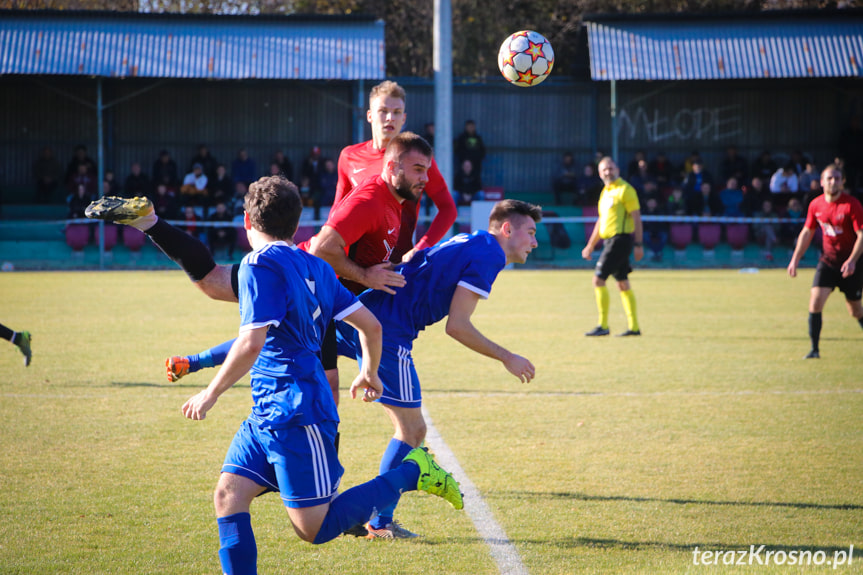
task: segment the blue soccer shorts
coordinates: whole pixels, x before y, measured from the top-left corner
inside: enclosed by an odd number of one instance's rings
[[[385,339],[383,343],[380,366],[378,371],[384,390],[379,402],[397,407],[414,408],[421,408],[422,402],[420,384],[411,354],[412,342],[404,342],[390,341]],[[361,364],[362,353],[358,334],[355,329],[343,322],[336,322],[338,349],[339,355],[355,358]]]
[[[312,425],[275,429],[263,428],[247,419],[242,423],[233,440],[225,458],[222,471],[246,477],[270,491],[278,491],[285,505],[292,508],[304,508],[328,503],[336,494],[344,470],[338,460],[334,443],[339,422],[327,421]]]

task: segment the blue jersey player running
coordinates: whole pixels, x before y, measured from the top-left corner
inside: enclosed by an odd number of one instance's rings
[[[268,177],[251,184],[246,198],[244,223],[253,251],[244,258],[239,269],[240,333],[227,354],[224,364],[207,388],[190,398],[181,408],[186,418],[203,420],[221,395],[250,370],[254,404],[251,415],[240,425],[226,456],[214,496],[220,539],[219,556],[224,574],[257,573],[257,551],[249,513],[251,501],[266,491],[279,491],[294,529],[303,540],[317,544],[327,542],[353,526],[365,522],[376,510],[394,504],[402,491],[421,489],[442,497],[458,509],[464,506],[456,481],[423,448],[410,451],[395,469],[337,495],[337,490],[343,471],[333,446],[338,423],[335,404],[319,358],[322,331],[332,318],[347,321],[358,331],[363,365],[351,388],[352,397],[363,387],[365,400],[375,400],[382,387],[377,374],[381,345],[381,326],[374,316],[341,284],[328,264],[296,248],[291,242],[302,209],[297,187],[282,177]]]
[[[395,432],[381,460],[380,472],[385,473],[399,466],[406,455],[424,442],[426,425],[421,412],[421,390],[411,354],[413,343],[420,331],[448,316],[446,333],[474,351],[501,361],[507,370],[524,382],[528,382],[535,376],[535,368],[527,359],[509,351],[485,337],[470,320],[479,300],[487,298],[498,273],[510,262],[524,263],[536,244],[536,223],[541,219],[541,208],[515,199],[497,202],[490,215],[489,231],[458,235],[431,248],[419,251],[408,263],[397,268],[405,278],[405,285],[393,295],[370,289],[359,296],[360,301],[373,312],[383,326],[383,345],[381,362],[378,372],[383,384],[383,392],[378,401],[384,405],[394,425]],[[231,341],[201,353],[170,364],[185,366],[168,374],[172,381],[198,369],[220,363]],[[369,537],[406,538],[416,536],[393,520],[393,506],[382,508],[367,526]],[[364,367],[361,332],[341,322],[337,322],[340,354],[356,358]]]

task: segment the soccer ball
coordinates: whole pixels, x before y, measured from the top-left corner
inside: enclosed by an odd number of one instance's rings
[[[554,62],[554,53],[550,43],[543,35],[531,30],[524,30],[515,33],[505,39],[500,48],[498,58],[499,69],[504,77],[512,84],[523,87],[535,86],[545,80],[552,70]]]

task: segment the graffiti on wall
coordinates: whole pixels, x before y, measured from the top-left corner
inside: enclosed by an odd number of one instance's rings
[[[743,133],[742,118],[739,106],[683,108],[671,114],[655,108],[651,112],[639,106],[633,112],[622,108],[618,116],[618,135],[633,140],[644,137],[651,143],[674,141],[687,142],[715,142],[732,139]]]

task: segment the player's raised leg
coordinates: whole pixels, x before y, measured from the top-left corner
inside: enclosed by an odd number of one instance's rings
[[[201,241],[162,220],[156,215],[151,201],[145,197],[126,198],[105,196],[93,202],[85,209],[85,214],[88,218],[128,225],[137,229],[148,235],[157,247],[186,272],[195,285],[211,298],[224,301],[237,301],[236,291],[232,284],[232,273],[231,266],[217,266],[209,250]]]

